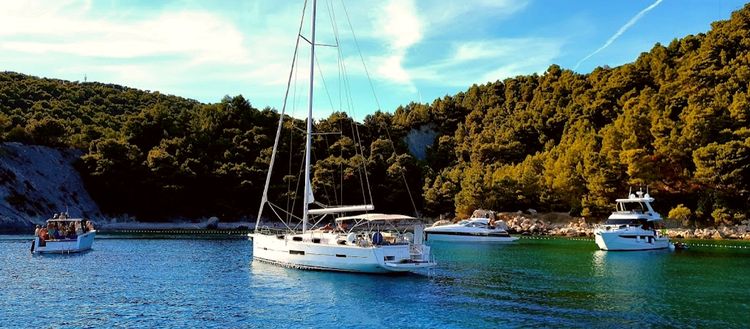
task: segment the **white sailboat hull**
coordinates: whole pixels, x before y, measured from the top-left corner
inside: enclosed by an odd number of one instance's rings
[[[628,251],[647,250],[664,249],[669,247],[669,239],[665,236],[658,236],[653,231],[641,230],[629,230],[624,229],[609,231],[595,230],[595,240],[598,246],[601,250],[616,251]]]
[[[412,261],[409,244],[371,246],[367,247],[321,243],[314,243],[310,241],[293,241],[289,235],[275,236],[277,235],[251,234],[253,241],[253,259],[282,266],[301,269],[370,273],[409,272],[434,266],[435,262],[423,261]],[[429,246],[422,246],[426,251],[429,255]]]
[[[74,253],[89,250],[92,248],[93,243],[96,233],[95,229],[78,236],[74,239],[47,240],[42,247],[40,237],[36,237],[33,242],[34,244],[34,253]]]

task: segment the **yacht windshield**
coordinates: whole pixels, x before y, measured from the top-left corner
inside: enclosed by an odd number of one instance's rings
[[[631,219],[608,219],[605,223],[605,224],[612,225],[625,225],[629,224],[634,225],[639,223],[635,220]]]
[[[618,202],[617,205],[617,211],[620,212],[630,212],[641,213],[646,212],[647,208],[644,203],[640,202]]]

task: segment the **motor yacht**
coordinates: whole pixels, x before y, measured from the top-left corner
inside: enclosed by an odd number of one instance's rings
[[[662,220],[660,214],[653,210],[651,204],[655,199],[648,194],[639,191],[623,199],[616,199],[616,210],[609,217],[605,223],[598,226],[594,229],[595,242],[601,250],[618,251],[628,251],[643,250],[664,249],[669,247],[669,240],[667,236],[661,234],[656,228],[656,224]]]
[[[477,242],[494,242],[507,243],[517,241],[518,237],[512,237],[507,231],[507,225],[501,220],[495,220],[495,216],[494,212],[488,212],[476,217],[476,212],[472,217],[454,224],[436,226],[430,227],[425,229],[426,237],[427,241],[454,241]]]
[[[46,226],[37,230],[31,248],[32,253],[73,253],[91,250],[96,233],[96,231],[90,221],[82,218],[69,218],[67,213],[62,213],[47,220]]]

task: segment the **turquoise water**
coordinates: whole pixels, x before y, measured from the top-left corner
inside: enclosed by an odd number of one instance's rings
[[[29,240],[15,236],[1,236],[0,241],[0,327],[169,327],[192,328],[259,327],[420,327],[424,328],[499,327],[746,327],[750,321],[750,249],[708,248],[695,247],[687,251],[619,252],[598,252],[592,241],[522,239],[515,246],[434,244],[432,249],[441,265],[429,275],[379,276],[291,270],[264,264],[251,263],[252,242],[244,239],[208,239],[204,237],[173,239],[134,239],[121,236],[98,237],[92,251],[78,255],[33,256],[29,254]]]

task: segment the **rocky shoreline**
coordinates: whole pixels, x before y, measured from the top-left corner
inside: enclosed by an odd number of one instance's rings
[[[588,222],[583,218],[576,218],[566,223],[556,223],[532,216],[517,214],[510,215],[506,214],[498,216],[504,221],[508,227],[509,233],[528,235],[546,235],[572,237],[593,237],[593,231],[596,225]],[[666,229],[666,233],[670,238],[677,239],[707,239],[718,240],[725,239],[750,240],[750,225],[744,220],[741,224],[732,226],[722,225],[718,227],[700,228],[693,228],[679,227]]]

